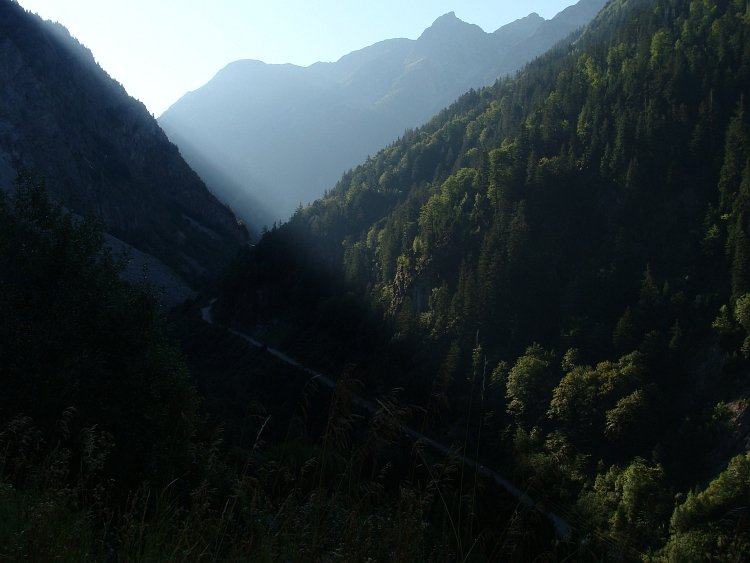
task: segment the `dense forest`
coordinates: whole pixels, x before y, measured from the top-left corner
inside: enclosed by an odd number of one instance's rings
[[[740,560],[748,554],[745,507],[750,494],[746,452],[750,341],[750,253],[747,208],[750,203],[750,122],[746,93],[750,92],[750,12],[745,1],[659,0],[655,2],[612,1],[575,42],[535,60],[513,79],[467,94],[420,129],[412,131],[348,174],[323,198],[267,231],[258,245],[239,256],[225,280],[218,307],[222,321],[259,333],[333,374],[349,362],[357,364],[365,390],[375,396],[400,387],[404,403],[428,405],[438,388],[451,407],[430,429],[446,442],[459,438],[486,463],[506,470],[577,522],[576,531],[603,550],[631,548],[670,560]]]
[[[450,561],[469,558],[481,536],[488,544],[475,553],[483,560],[517,553],[525,559],[548,550],[555,533],[537,511],[493,490],[479,496],[479,480],[465,473],[457,487],[454,478],[462,466],[454,454],[438,458],[425,453],[423,443],[404,443],[403,425],[411,412],[393,394],[382,398],[372,413],[351,404],[358,386],[351,367],[332,392],[323,390],[307,372],[287,365],[222,328],[204,322],[194,301],[167,314],[159,304],[158,291],[146,282],[128,283],[119,276],[130,257],[106,247],[103,221],[91,214],[79,219],[49,197],[44,181],[25,171],[17,177],[13,195],[0,198],[0,291],[2,298],[0,366],[3,388],[0,400],[0,556],[7,561],[316,561],[334,558],[349,561]],[[466,513],[482,512],[483,531]],[[571,552],[569,544],[560,545],[559,554]]]

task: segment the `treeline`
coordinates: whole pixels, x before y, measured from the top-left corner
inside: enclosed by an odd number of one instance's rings
[[[745,1],[659,0],[652,2],[611,2],[575,43],[542,56],[514,78],[464,96],[421,129],[412,131],[346,175],[328,195],[265,234],[259,244],[239,257],[225,279],[219,305],[223,320],[250,328],[277,318],[288,327],[282,344],[323,367],[357,361],[366,386],[375,394],[391,387],[405,387],[408,400],[424,404],[438,380],[446,382],[453,415],[435,426],[433,432],[450,438],[462,420],[483,436],[480,457],[535,480],[537,491],[580,517],[580,537],[599,538],[595,551],[625,554],[630,548],[678,560],[735,559],[749,549],[743,509],[749,496],[745,463],[740,457],[703,493],[688,492],[708,484],[745,445],[737,420],[747,415],[750,279],[747,208],[750,203],[750,122],[746,93],[750,91],[750,12]]]

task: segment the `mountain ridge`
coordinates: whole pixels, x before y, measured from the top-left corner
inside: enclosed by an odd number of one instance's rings
[[[448,13],[440,17],[416,39],[389,39],[352,52],[331,63],[316,63],[305,68],[293,65],[269,65],[259,61],[233,62],[223,68],[206,85],[183,96],[157,119],[169,136],[212,190],[255,228],[288,217],[297,206],[322,196],[324,189],[331,187],[343,172],[394,140],[407,129],[419,126],[466,91],[493,83],[496,79],[518,70],[524,63],[561,40],[576,28],[578,20],[560,16],[548,21],[533,13],[489,33]],[[587,15],[604,0],[581,0],[581,6],[572,13]]]

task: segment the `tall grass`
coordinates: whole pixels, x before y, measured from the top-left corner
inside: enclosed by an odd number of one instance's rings
[[[46,441],[28,418],[20,417],[8,423],[0,434],[0,561],[190,562],[194,561],[303,562],[312,561],[387,562],[521,561],[544,552],[535,531],[545,524],[533,521],[539,517],[523,505],[513,507],[485,506],[485,518],[480,513],[490,497],[480,476],[458,480],[465,470],[454,455],[438,459],[420,442],[409,442],[402,430],[412,411],[399,403],[397,389],[379,400],[374,414],[353,412],[352,399],[358,385],[348,367],[333,391],[325,430],[315,443],[295,438],[266,449],[261,441],[262,424],[249,458],[240,466],[228,467],[219,454],[218,442],[196,450],[195,463],[204,479],[189,491],[172,483],[158,491],[146,483],[123,502],[115,502],[110,492],[116,485],[99,478],[111,446],[106,435],[89,428],[74,438],[66,434],[66,420],[74,414],[65,412],[54,438]],[[290,424],[289,437],[304,425],[311,387],[299,401],[297,417]]]

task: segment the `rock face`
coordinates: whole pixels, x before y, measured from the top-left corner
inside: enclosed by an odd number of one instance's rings
[[[288,217],[297,206],[318,198],[339,179],[342,173],[393,141],[407,129],[420,126],[466,91],[494,83],[496,79],[514,72],[592,19],[604,5],[606,0],[582,0],[547,21],[534,13],[490,33],[458,19],[453,12],[440,17],[417,40],[391,39],[351,53],[334,63],[317,63],[307,67],[272,65],[252,60],[240,60],[226,66],[205,86],[182,97],[159,118],[160,125],[212,190],[254,228]]]
[[[82,214],[90,210],[104,217],[110,234],[142,251],[153,255],[195,284],[221,267],[240,245],[249,242],[247,230],[238,223],[232,211],[216,199],[182,157],[143,105],[134,99],[96,63],[91,52],[73,39],[62,25],[43,21],[10,0],[0,0],[0,172],[0,180],[7,184],[7,169],[31,168],[36,174],[45,176],[51,192],[62,199],[72,212]]]

